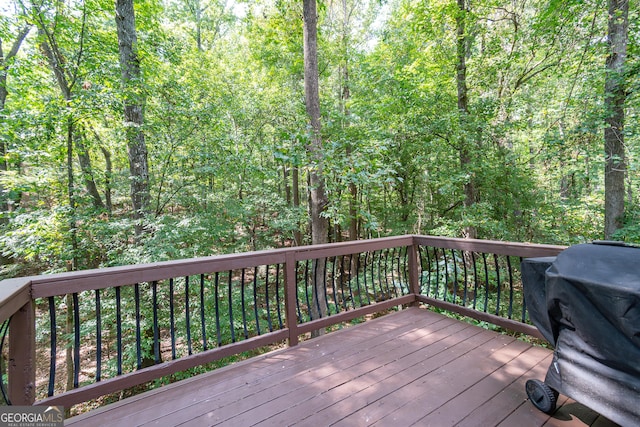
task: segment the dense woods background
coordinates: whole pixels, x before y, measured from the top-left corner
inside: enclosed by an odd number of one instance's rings
[[[320,118],[310,119],[303,50],[303,1],[135,0],[135,17],[128,0],[1,0],[0,5],[0,182],[2,219],[0,241],[4,276],[89,268],[312,243],[310,216],[320,181],[324,190],[318,214],[327,221],[326,238],[330,241],[409,233],[568,244],[606,237],[640,242],[638,106],[638,6],[613,0],[389,0],[338,0],[317,2],[317,68]],[[605,234],[605,198],[611,221]]]

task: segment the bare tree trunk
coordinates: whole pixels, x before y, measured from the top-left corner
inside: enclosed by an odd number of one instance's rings
[[[124,98],[124,123],[128,148],[128,154],[130,170],[130,192],[134,217],[136,221],[136,236],[140,236],[144,229],[142,220],[149,211],[150,201],[147,150],[143,128],[144,124],[144,107],[145,99],[141,83],[142,78],[137,50],[137,38],[133,0],[116,0],[116,19],[119,47],[121,74]]]
[[[466,75],[466,57],[467,53],[468,37],[466,33],[465,23],[467,8],[464,0],[457,0],[458,5],[458,9],[456,17],[457,37],[457,97],[458,111],[461,130],[464,135],[468,119],[469,112],[468,105],[468,93]],[[464,208],[467,209],[473,206],[477,200],[477,193],[476,184],[472,173],[469,173],[468,179],[464,186]],[[461,136],[459,141],[460,147],[459,152],[460,164],[463,171],[469,171],[472,161],[467,138]],[[466,238],[477,238],[477,231],[474,226],[465,226],[463,230],[463,236]]]
[[[628,33],[628,18],[629,0],[608,0],[608,38],[609,54],[606,61],[605,99],[606,125],[604,131],[605,165],[605,222],[604,233],[606,239],[610,239],[623,224],[624,210],[626,161],[625,163],[624,128],[624,111],[626,96],[624,69],[627,51]]]
[[[328,243],[328,219],[322,216],[328,202],[326,194],[323,173],[323,159],[320,114],[319,89],[319,77],[317,53],[317,19],[316,0],[303,0],[304,36],[304,74],[306,110],[310,121],[310,141],[306,148],[311,164],[309,168],[311,224],[312,244]],[[318,318],[326,314],[326,302],[324,290],[325,282],[325,265],[324,260],[318,260],[314,263],[313,274],[313,303],[311,309],[313,318]],[[312,336],[319,336],[324,331],[313,331]]]

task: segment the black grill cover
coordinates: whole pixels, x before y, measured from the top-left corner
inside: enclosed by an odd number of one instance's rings
[[[623,426],[640,426],[640,248],[603,244],[584,244],[570,247],[554,258],[536,258],[524,260],[522,267],[525,296],[530,318],[544,336],[555,348],[554,357],[545,379],[547,385],[589,407]]]

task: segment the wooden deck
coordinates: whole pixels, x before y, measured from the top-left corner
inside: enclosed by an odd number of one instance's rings
[[[195,426],[330,426],[473,426],[610,426],[614,424],[579,404],[560,395],[558,411],[551,417],[537,410],[527,399],[523,384],[529,378],[543,379],[552,357],[551,351],[419,308],[411,308],[280,350],[152,391],[67,420],[67,425],[82,426],[184,425]]]

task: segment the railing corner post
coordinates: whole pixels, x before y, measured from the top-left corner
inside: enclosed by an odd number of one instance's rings
[[[293,250],[286,253],[285,260],[285,298],[286,324],[289,334],[288,338],[289,346],[295,346],[299,343],[298,332],[298,323],[296,312],[297,284],[295,252]]]
[[[8,393],[12,405],[31,406],[35,401],[35,362],[36,358],[35,345],[35,306],[32,299],[12,316],[10,325],[9,334]]]
[[[409,279],[409,284],[411,293],[415,295],[416,299],[412,305],[418,304],[417,296],[420,295],[420,279],[419,281],[420,274],[419,267],[420,265],[418,257],[419,255],[417,245],[415,242],[410,246],[408,246],[408,257]]]

